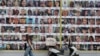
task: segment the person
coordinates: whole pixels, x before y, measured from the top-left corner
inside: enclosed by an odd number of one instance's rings
[[[95,36],[95,41],[99,43],[100,41],[100,36]],[[93,47],[97,50],[100,50],[100,45],[99,44],[95,44],[95,47]]]
[[[2,0],[1,4],[0,5],[2,6],[6,6],[6,0]]]
[[[35,33],[39,33],[39,27],[35,27],[34,30]]]
[[[6,27],[5,26],[1,26],[1,33],[7,32],[6,31]]]
[[[26,35],[22,35],[22,41],[26,41]]]
[[[66,42],[68,42],[68,36],[66,35],[64,36],[63,37],[63,41],[64,45],[61,47],[65,50],[66,49],[67,51],[68,45]]]
[[[19,33],[20,31],[20,27],[15,27],[14,30],[15,33]]]
[[[40,2],[38,1],[34,1],[34,5],[35,7],[39,7],[40,6]]]
[[[88,33],[94,33],[95,32],[95,28],[93,27],[89,27],[88,29]]]
[[[96,33],[100,33],[100,27],[96,27],[95,29]]]
[[[25,26],[21,26],[20,28],[20,32],[23,33],[25,33]]]
[[[15,15],[19,15],[19,10],[17,9],[13,9],[13,10],[12,14]]]
[[[90,42],[94,42],[95,40],[93,36],[90,36],[88,40]],[[93,50],[94,44],[89,44],[88,46],[89,50]]]
[[[41,33],[45,33],[46,31],[45,32],[45,27],[40,27],[40,31]]]
[[[76,42],[79,44],[76,45],[77,49],[80,49],[81,45],[78,43],[82,41],[81,38],[81,36],[76,36]]]
[[[58,21],[59,19],[58,18],[54,18],[53,23],[54,24],[58,24],[59,22]]]
[[[5,24],[5,19],[4,18],[0,18],[0,22],[1,24]]]
[[[71,39],[69,39],[69,42],[68,47],[70,51],[69,55],[71,56],[75,55],[75,54],[77,50],[73,45],[71,41]]]
[[[32,40],[29,36],[30,35],[26,34],[26,39],[27,43],[25,43],[25,47],[24,45],[25,51],[24,56],[28,56],[29,53],[29,56],[34,56],[32,52],[33,49]]]
[[[48,18],[47,21],[48,24],[52,24],[52,18]]]
[[[100,1],[96,2],[95,7],[99,8],[100,6],[100,2],[98,2]]]
[[[40,7],[46,7],[45,2],[46,1],[41,1],[40,3]]]
[[[100,19],[96,19],[96,25],[100,25]]]
[[[79,25],[83,22],[82,21],[81,19],[77,19],[77,23],[75,24]]]
[[[59,7],[60,5],[60,1],[55,1],[54,4],[55,7]]]
[[[89,7],[94,7],[94,2],[92,1],[89,2]]]
[[[33,31],[33,30],[31,26],[27,26],[26,29],[27,34],[28,33],[32,33]]]
[[[83,33],[88,33],[88,28],[86,27],[81,27],[82,30],[80,31]]]
[[[34,6],[33,0],[29,0],[27,4],[28,7],[30,7]]]
[[[24,15],[22,16],[26,15],[26,10],[25,9],[21,9],[20,14],[20,15]]]
[[[9,9],[8,8],[7,12],[8,10],[7,15],[13,15],[13,10]]]
[[[53,7],[53,2],[51,1],[47,1],[47,7]]]
[[[62,16],[68,16],[68,10],[63,10],[62,12]]]
[[[41,36],[40,42],[41,41],[45,41],[46,39],[46,37],[45,36]]]
[[[59,27],[55,27],[54,30],[55,28],[54,33],[59,33],[60,31],[59,32]]]
[[[11,7],[12,5],[12,0],[7,0],[6,2],[6,6]]]
[[[21,0],[20,3],[21,8],[22,7],[26,7],[27,3],[26,0]]]
[[[34,16],[39,16],[40,14],[40,12],[38,8],[37,10],[33,11]]]
[[[38,21],[40,20],[37,18],[35,18],[35,24],[36,24],[40,23]],[[44,21],[43,20],[43,22],[44,22]]]
[[[91,25],[95,25],[95,19],[91,19],[93,18],[89,19],[89,24]]]
[[[52,14],[52,10],[50,9],[46,9],[45,11],[46,15],[51,16]]]
[[[59,15],[59,10],[55,9],[57,10],[54,10],[54,15],[57,16]]]
[[[19,1],[18,0],[14,0],[13,2],[13,6],[18,7],[19,5]]]
[[[88,23],[88,19],[84,18],[83,17],[82,22],[83,25],[87,25]]]
[[[12,20],[13,24],[19,24],[19,19],[17,18],[13,18]]]
[[[31,9],[28,10],[28,15],[32,15],[33,14]]]
[[[6,46],[6,50],[10,50],[11,48],[10,44],[7,44]]]
[[[20,18],[19,21],[20,24],[25,24],[26,22],[26,18]]]
[[[43,19],[41,19],[40,22],[40,24],[45,24],[45,20]]]

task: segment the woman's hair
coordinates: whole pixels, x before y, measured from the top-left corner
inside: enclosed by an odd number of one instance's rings
[[[23,0],[20,1],[20,6],[22,6],[22,2]]]
[[[48,20],[48,24],[52,24],[52,19],[50,18],[46,19]]]
[[[6,4],[5,0],[2,0],[1,6],[7,5]]]
[[[29,8],[28,13],[28,15],[32,15],[32,12]]]
[[[13,5],[14,7],[16,3],[19,3],[19,0],[15,0],[13,1]]]
[[[89,39],[89,41],[94,41],[94,40],[93,36],[90,36]]]
[[[20,6],[23,6],[22,3],[24,0],[21,0],[20,2]],[[25,0],[25,1],[26,1],[27,0]]]
[[[71,1],[70,3],[70,7],[74,7],[74,2]]]
[[[26,35],[26,41],[28,42],[30,38],[31,43],[32,41],[31,37],[27,34]]]

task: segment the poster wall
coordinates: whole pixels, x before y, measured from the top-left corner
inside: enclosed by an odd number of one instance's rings
[[[34,46],[36,50],[47,50],[46,45],[46,38],[52,37],[50,38],[55,38],[57,42],[57,46],[58,48],[60,44],[59,43],[61,38],[61,40],[63,42],[68,42],[69,37],[73,43],[74,46],[79,50],[100,50],[100,15],[100,1],[98,0],[61,0],[63,1],[57,0],[0,0],[0,49],[5,50],[24,50],[24,44],[26,40],[26,34],[29,34],[30,36],[33,40]],[[60,29],[62,27],[61,31],[62,35],[60,38]],[[62,43],[62,48],[64,46]],[[61,14],[61,18],[60,16]],[[60,25],[61,23],[61,27]]]

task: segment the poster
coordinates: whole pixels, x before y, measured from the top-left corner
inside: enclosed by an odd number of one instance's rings
[[[100,30],[100,8],[100,1],[98,0],[88,0],[90,1],[82,0],[78,0],[80,1],[74,0],[61,0],[63,1],[57,0],[0,0],[0,44],[2,40],[3,42],[6,47],[4,47],[4,49],[9,50],[24,50],[24,43],[26,40],[26,34],[29,34],[30,36],[33,40],[34,45],[36,50],[46,50],[46,45],[45,43],[46,39],[49,35],[56,39],[57,43],[57,46],[61,45],[59,43],[61,39],[61,42],[68,42],[69,37],[73,43],[73,45],[79,49],[80,50],[100,50]],[[15,46],[14,48],[11,46]],[[1,43],[0,46],[2,46]],[[60,35],[61,32],[61,37]],[[61,23],[61,27],[60,25]],[[62,45],[63,47],[63,44]],[[92,47],[94,48],[91,48]]]

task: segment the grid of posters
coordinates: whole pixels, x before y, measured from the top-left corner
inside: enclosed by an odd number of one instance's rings
[[[72,42],[73,42],[75,47],[79,50],[100,50],[100,15],[100,1],[98,0],[61,0],[63,1],[57,0],[0,0],[0,49],[7,50],[24,50],[24,43],[26,40],[25,34],[29,34],[35,44],[34,45],[36,50],[45,50],[47,49],[45,43],[44,43],[46,39],[49,35],[56,39],[59,43],[60,41],[60,26],[61,28],[62,27],[61,31],[62,35],[61,40],[63,42],[65,41],[68,42],[68,38],[70,38]],[[58,48],[60,44],[57,44]],[[61,14],[61,19],[60,17]],[[63,48],[63,43],[62,45]],[[61,11],[60,9],[61,7]],[[61,24],[61,26],[59,25]]]

